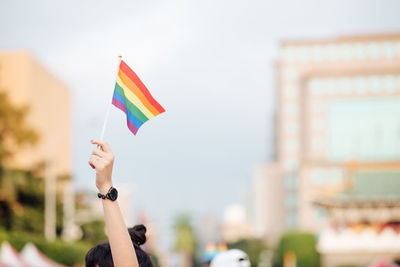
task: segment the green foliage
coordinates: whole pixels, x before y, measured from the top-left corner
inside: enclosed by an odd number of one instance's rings
[[[29,109],[27,106],[16,107],[11,104],[6,93],[4,92],[0,92],[0,200],[0,225],[4,226],[9,230],[13,225],[13,217],[16,217],[23,212],[21,203],[17,202],[18,196],[17,188],[21,186],[25,181],[26,172],[24,173],[18,173],[14,172],[12,176],[6,174],[4,165],[6,160],[12,157],[14,152],[20,147],[24,145],[31,145],[36,143],[38,139],[38,136],[34,129],[28,126],[26,119]],[[27,222],[22,222],[23,226]]]
[[[12,223],[12,227],[13,231],[19,232],[21,231],[25,232],[38,233],[43,233],[44,225],[43,215],[43,211],[39,210],[39,209],[28,206],[24,206],[23,209],[23,213],[19,214],[15,212],[13,212]]]
[[[196,257],[197,243],[191,223],[190,216],[186,214],[181,214],[176,217],[174,225],[176,239],[175,242],[175,250],[183,255],[184,261],[185,266],[192,266],[196,264]]]
[[[320,267],[320,258],[319,254],[316,249],[316,240],[314,234],[310,233],[300,232],[291,232],[284,234],[281,238],[277,249],[277,253],[274,266],[279,267],[283,266],[284,257],[286,253],[294,253],[296,257],[297,267]]]
[[[83,241],[68,243],[58,240],[51,242],[45,240],[43,236],[44,226],[44,178],[34,176],[31,172],[19,170],[9,170],[5,168],[6,162],[11,159],[14,153],[25,146],[33,145],[38,141],[39,137],[36,131],[28,124],[26,120],[29,110],[29,106],[14,106],[9,99],[6,93],[0,91],[0,242],[7,241],[18,250],[22,249],[27,242],[32,242],[40,250],[51,259],[69,266],[77,264],[83,264],[86,252],[91,248],[93,244]],[[60,234],[62,229],[62,206],[60,198],[57,204],[57,233]],[[89,227],[85,230],[90,232]]]
[[[154,267],[161,267],[160,262],[159,264],[159,260],[157,256],[158,255],[152,254],[150,254],[151,259],[153,263]]]
[[[101,243],[106,242],[108,238],[105,232],[105,225],[104,221],[100,220],[96,220],[88,223],[82,224],[81,227],[83,234],[82,239],[94,245]]]
[[[182,214],[177,216],[175,222],[174,227],[176,234],[175,249],[178,251],[182,251],[187,253],[193,257],[196,251],[196,239],[190,222],[190,218],[191,217],[186,214]]]
[[[84,258],[87,252],[94,244],[86,241],[81,241],[72,243],[68,243],[58,240],[52,242],[46,241],[43,235],[44,227],[44,178],[34,176],[31,172],[16,170],[4,170],[1,186],[2,190],[7,191],[8,197],[0,203],[4,207],[0,209],[0,242],[6,240],[18,250],[21,250],[27,242],[32,242],[41,251],[47,256],[55,261],[70,266],[78,264],[79,265],[84,264]],[[59,199],[57,206],[57,228],[59,234],[61,232],[62,212],[62,206]]]
[[[35,130],[28,126],[26,122],[26,117],[29,111],[29,107],[25,106],[17,107],[11,104],[6,93],[4,92],[0,92],[0,166],[3,167],[4,160],[9,157],[13,154],[12,152],[16,147],[27,144],[35,144],[38,139],[38,135]]]
[[[43,233],[44,225],[44,184],[42,178],[36,177],[29,172],[17,170],[5,170],[3,173],[1,188],[5,193],[7,195],[3,201],[0,201],[0,218],[0,226],[9,230],[22,231],[27,231],[35,233]]]
[[[254,238],[250,238],[248,239],[243,239],[233,243],[228,243],[228,248],[231,249],[238,249],[242,250],[247,253],[248,256],[251,263],[251,267],[257,267],[260,260],[260,258],[261,252],[265,250],[267,248],[263,241],[260,239]]]
[[[26,233],[18,232],[7,232],[4,230],[0,230],[0,242],[7,241],[14,247],[18,250],[20,250],[24,247],[27,242],[31,242],[43,253],[51,259],[55,261],[69,266],[76,265],[83,265],[85,256],[87,252],[92,246],[92,245],[86,242],[81,241],[72,243],[67,243],[60,240],[57,240],[53,242],[50,242],[44,239],[42,235],[38,235]]]

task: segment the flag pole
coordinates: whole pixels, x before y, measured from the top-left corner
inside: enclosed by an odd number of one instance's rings
[[[104,122],[103,125],[100,137],[100,140],[103,140],[106,126],[107,124],[110,111],[112,103],[113,102],[110,102],[107,109]],[[119,68],[122,58],[122,57],[120,54],[118,57],[118,64],[117,75],[118,77],[118,72]]]

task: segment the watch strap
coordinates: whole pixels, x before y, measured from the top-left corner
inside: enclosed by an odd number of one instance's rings
[[[108,199],[113,201],[113,199],[111,199],[110,194],[111,190],[115,189],[114,187],[110,187],[110,188],[106,194],[97,193],[99,194],[97,194],[98,198],[100,198],[104,200],[104,199]]]

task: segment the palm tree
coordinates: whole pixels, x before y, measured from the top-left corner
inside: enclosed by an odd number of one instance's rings
[[[195,236],[193,232],[193,229],[190,223],[190,217],[186,214],[181,214],[176,217],[174,225],[176,236],[175,246],[175,250],[183,255],[184,267],[192,267],[195,256],[196,250],[196,241]]]

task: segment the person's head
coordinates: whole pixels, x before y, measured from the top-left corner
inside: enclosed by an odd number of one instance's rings
[[[86,264],[86,267],[114,267],[113,262],[110,246],[108,242],[97,245],[87,252],[85,260]],[[132,242],[134,246],[138,262],[140,267],[152,267],[154,266],[149,256],[146,252],[142,250],[140,246],[146,242],[146,235],[147,228],[143,225],[137,225],[128,229]]]
[[[141,249],[141,245],[145,244],[146,240],[146,231],[147,231],[146,227],[142,224],[140,224],[128,229],[131,239],[135,248],[135,251],[139,265],[141,267],[153,267],[153,264],[149,256],[145,251]]]
[[[237,249],[232,249],[225,251],[221,252],[215,256],[211,262],[210,267],[250,267],[250,262],[246,253],[241,250]]]

